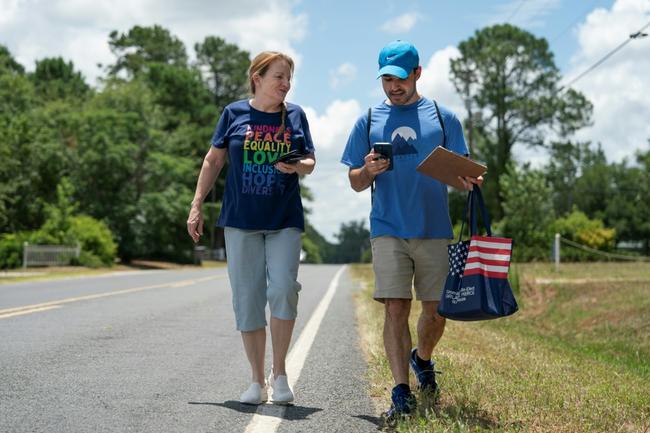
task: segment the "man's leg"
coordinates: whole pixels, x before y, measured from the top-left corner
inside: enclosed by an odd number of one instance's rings
[[[411,336],[408,323],[411,303],[410,299],[385,299],[385,318],[383,336],[385,349],[395,384],[396,385],[409,383],[408,376],[409,355],[411,348]]]
[[[432,353],[443,334],[446,320],[437,313],[437,308],[448,271],[447,245],[449,240],[443,239],[421,239],[412,242],[415,273],[414,285],[418,300],[421,300],[422,310],[418,320],[417,329],[418,343],[411,355],[411,365],[418,380],[420,389],[436,392],[437,388],[434,363],[431,359]]]
[[[441,316],[437,313],[438,301],[422,301],[422,310],[417,325],[417,334],[418,338],[417,351],[417,356],[423,360],[430,360],[433,351],[443,334],[446,321],[444,317]]]
[[[408,253],[408,244],[407,240],[386,236],[371,239],[373,259],[373,268],[375,276],[375,292],[373,296],[377,301],[384,303],[385,316],[383,336],[386,354],[395,384],[391,392],[392,406],[383,415],[388,423],[392,423],[401,416],[412,413],[416,405],[415,398],[409,387],[409,354],[412,342],[408,322],[411,304],[413,273],[413,263]]]

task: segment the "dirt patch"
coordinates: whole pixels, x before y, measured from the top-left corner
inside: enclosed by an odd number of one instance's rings
[[[650,279],[641,279],[633,278],[635,279],[625,278],[535,278],[533,283],[540,285],[547,285],[560,284],[564,285],[577,284],[577,285],[584,284],[596,283],[619,282],[631,283],[650,282]]]
[[[530,317],[537,317],[543,315],[547,310],[553,299],[557,296],[557,289],[551,285],[539,284],[537,279],[524,275],[522,279],[522,294],[526,301],[526,309],[521,311]]]

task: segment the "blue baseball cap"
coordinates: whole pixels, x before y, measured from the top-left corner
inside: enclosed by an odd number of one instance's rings
[[[383,75],[392,75],[402,79],[407,78],[411,71],[419,66],[419,57],[417,49],[410,43],[405,41],[397,40],[386,45],[380,52],[378,61],[379,65],[379,70],[377,79]]]

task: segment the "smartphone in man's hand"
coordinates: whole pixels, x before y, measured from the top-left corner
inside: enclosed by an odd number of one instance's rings
[[[373,149],[375,153],[375,160],[389,160],[389,165],[387,170],[393,170],[393,148],[391,143],[383,142],[378,142],[373,144]]]

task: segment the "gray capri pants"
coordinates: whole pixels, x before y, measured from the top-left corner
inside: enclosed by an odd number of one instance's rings
[[[236,322],[237,330],[245,332],[263,328],[267,325],[265,308],[268,301],[271,316],[285,320],[294,320],[297,314],[298,293],[302,287],[297,280],[301,243],[301,230],[297,228],[287,228],[279,230],[246,230],[230,227],[224,227],[227,259],[227,266],[232,293],[232,299]]]

